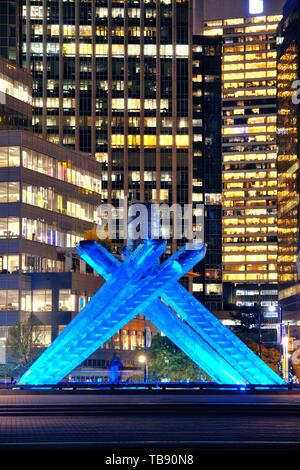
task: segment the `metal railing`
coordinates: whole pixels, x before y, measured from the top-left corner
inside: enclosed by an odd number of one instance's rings
[[[37,385],[28,385],[0,383],[0,390],[27,391],[80,391],[103,392],[158,392],[165,392],[169,393],[176,392],[240,392],[257,392],[272,393],[288,391],[300,392],[300,384],[289,383],[281,385],[257,385],[253,384],[241,385],[221,385],[214,383],[194,382],[184,383],[168,382],[129,383],[125,382],[115,383],[69,382],[62,382],[55,385],[51,384]]]

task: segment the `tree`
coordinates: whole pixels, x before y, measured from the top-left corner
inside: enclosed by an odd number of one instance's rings
[[[11,372],[20,373],[24,371],[32,364],[39,354],[41,348],[44,344],[44,330],[39,326],[32,323],[31,319],[28,319],[24,322],[18,322],[14,327],[9,328],[7,341],[8,353],[8,368]]]
[[[280,352],[274,347],[268,347],[264,345],[261,345],[261,359],[267,364],[278,374],[280,373],[280,369],[279,366],[281,358]],[[259,354],[259,346],[257,343],[251,342],[248,346],[257,354]]]
[[[163,379],[167,379],[170,381],[207,381],[208,378],[201,369],[200,369],[173,343],[166,337],[158,335],[154,335],[152,342],[152,345],[147,354],[148,358],[149,376],[150,380],[154,380],[159,381]]]

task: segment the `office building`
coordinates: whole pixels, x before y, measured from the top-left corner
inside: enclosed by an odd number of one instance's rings
[[[0,285],[0,357],[2,362],[9,361],[9,350],[6,344],[9,328],[30,318],[34,324],[39,325],[41,348],[47,346],[85,305],[103,282],[76,254],[76,244],[95,230],[97,219],[97,208],[101,201],[100,162],[87,158],[71,150],[42,139],[31,132],[32,79],[30,75],[4,59],[0,59]],[[147,325],[143,319],[138,319],[116,335],[88,360],[84,367],[76,372],[83,379],[107,378],[107,367],[112,357],[112,349],[123,350],[124,377],[139,373],[135,351],[144,346],[144,332]]]
[[[192,150],[191,145],[192,123],[191,77],[192,33],[191,21],[192,9],[189,0],[163,0],[159,2],[132,0],[121,1],[95,0],[82,2],[42,1],[23,1],[23,64],[33,74],[33,130],[52,142],[66,146],[93,158],[102,164],[102,195],[105,200],[116,202],[125,196],[132,200],[149,200],[184,203],[191,201]]]
[[[21,25],[20,16],[21,0],[1,0],[0,9],[0,57],[4,58],[17,65],[20,65],[21,56],[20,55]]]
[[[300,78],[300,2],[296,0],[290,0],[285,5],[283,18],[278,29],[278,154],[278,233],[279,242],[278,263],[279,299],[286,320],[297,322],[299,318],[299,309],[300,305],[299,298],[300,289],[299,236],[300,222],[299,213],[299,172],[300,150],[299,146],[300,124],[300,103],[299,96]]]
[[[222,208],[221,204],[222,184],[221,111],[221,65],[222,43],[220,37],[194,36],[193,41],[193,204],[199,203],[204,204],[204,240],[207,245],[207,253],[204,261],[195,270],[200,276],[193,279],[193,294],[214,312],[222,309]],[[194,206],[194,211],[198,210]]]
[[[204,35],[223,35],[222,77],[223,87],[222,117],[223,121],[222,153],[223,165],[223,190],[222,197],[223,219],[223,265],[224,303],[250,307],[259,304],[265,309],[277,305],[278,281],[277,263],[278,245],[277,220],[277,162],[276,123],[277,117],[276,94],[277,87],[276,76],[276,31],[281,15],[283,1],[246,2],[204,2],[203,15]]]
[[[20,69],[10,62],[4,59],[0,58],[0,128],[21,129],[31,130],[32,126],[32,79],[30,74]]]

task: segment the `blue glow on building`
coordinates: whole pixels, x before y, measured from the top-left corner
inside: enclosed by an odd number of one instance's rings
[[[79,255],[105,279],[106,283],[65,329],[61,334],[20,379],[21,384],[41,385],[58,383],[139,313],[143,312],[147,318],[180,348],[204,371],[218,384],[260,384],[267,385],[283,383],[282,379],[188,292],[177,281],[205,257],[205,246],[197,244],[189,244],[170,257],[162,264],[158,264],[159,259],[166,249],[165,241],[145,240],[132,253],[128,253],[124,263],[116,259],[102,246],[94,242],[82,242],[78,249]]]

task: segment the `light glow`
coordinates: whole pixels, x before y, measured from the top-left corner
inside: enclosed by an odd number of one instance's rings
[[[249,0],[249,13],[252,14],[259,14],[263,13],[264,9],[264,1],[262,0]]]

